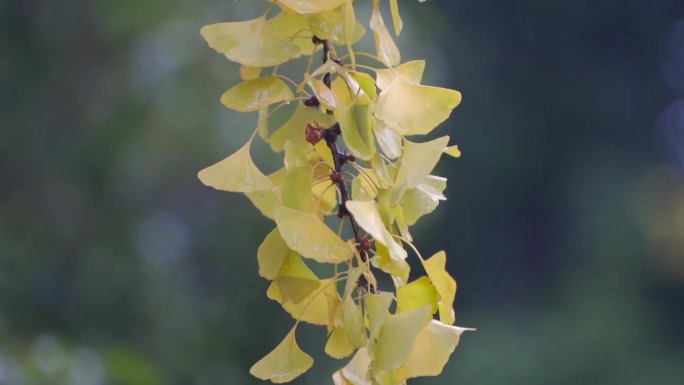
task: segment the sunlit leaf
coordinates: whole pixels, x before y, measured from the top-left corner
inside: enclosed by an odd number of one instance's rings
[[[332,357],[339,359],[344,358],[350,355],[354,352],[355,348],[348,338],[346,330],[343,328],[334,328],[332,332],[328,338],[328,340],[325,346],[325,352]]]
[[[241,148],[233,154],[219,162],[200,171],[198,176],[202,183],[210,187],[220,190],[235,192],[242,192],[265,191],[272,189],[271,181],[261,172],[253,162],[250,153],[251,139]]]
[[[296,210],[283,206],[274,206],[274,217],[281,235],[290,248],[298,252],[303,256],[317,261],[323,263],[340,263],[348,260],[352,258],[352,252],[348,244],[341,239],[320,219],[314,214]]]
[[[270,232],[259,247],[257,253],[257,257],[259,268],[259,274],[266,279],[272,280],[276,278],[290,250],[280,235],[276,227],[274,230]]]
[[[373,358],[374,367],[379,370],[386,369],[397,369],[407,361],[409,357],[417,335],[424,329],[429,322],[431,317],[431,311],[430,306],[426,306],[409,312],[387,316],[380,330],[376,343],[370,346],[371,354]]]
[[[427,305],[431,307],[433,313],[438,310],[438,302],[439,296],[437,291],[428,277],[424,276],[407,284],[397,289],[397,313],[402,313],[420,308]]]
[[[201,29],[201,34],[211,47],[231,60],[247,66],[262,67],[274,66],[285,62],[298,55],[300,51],[297,46],[279,37],[266,22],[265,18],[261,17],[252,20],[237,22],[230,22],[207,25]]]
[[[363,98],[359,98],[354,102],[341,108],[336,116],[338,116],[341,131],[347,146],[358,159],[369,160],[374,155],[376,150],[373,135],[373,125],[375,122],[371,115],[371,106],[367,96]]]
[[[389,309],[393,300],[392,294],[388,292],[376,293],[368,294],[366,301],[366,309],[369,327],[369,338],[373,340],[379,331],[389,313]]]
[[[400,35],[401,31],[403,27],[403,23],[400,16],[398,4],[398,0],[390,0],[390,9],[392,17],[394,29],[397,36]]]
[[[380,93],[375,113],[376,117],[389,127],[405,135],[426,135],[449,117],[452,111],[461,102],[461,94],[457,91],[445,88],[426,86],[410,82],[397,75],[388,88]]]
[[[288,382],[306,372],[313,364],[313,359],[299,348],[295,338],[295,328],[293,328],[279,345],[272,351],[252,366],[249,372],[254,376],[263,380],[270,380],[275,383],[283,383]]]
[[[224,93],[221,98],[221,102],[227,107],[238,111],[245,112],[257,111],[277,102],[293,100],[294,95],[289,87],[283,80],[276,76],[268,76],[264,77],[245,81],[235,86]]]
[[[351,213],[358,224],[362,228],[377,241],[388,247],[391,258],[397,260],[403,260],[407,257],[407,253],[397,241],[393,237],[386,228],[379,214],[377,207],[374,202],[354,201],[348,201],[346,207]]]
[[[428,325],[417,337],[409,358],[405,364],[396,371],[396,379],[399,383],[409,378],[413,378],[421,376],[435,376],[441,374],[450,356],[458,345],[461,335],[464,331],[473,330],[473,329],[462,328],[445,324],[436,320],[432,320]]]
[[[274,151],[279,152],[283,151],[286,141],[290,140],[299,146],[307,146],[305,131],[308,124],[317,124],[323,127],[328,127],[335,123],[333,117],[322,112],[319,109],[307,107],[300,103],[297,103],[297,107],[288,121],[270,135],[268,141]]]
[[[296,12],[302,14],[307,14],[318,13],[333,10],[339,7],[344,4],[346,0],[277,0],[282,4],[286,6]]]
[[[456,281],[452,278],[446,270],[446,255],[444,251],[440,251],[428,259],[424,261],[423,265],[428,276],[432,282],[440,296],[439,303],[439,310],[440,320],[447,324],[453,324],[455,320],[453,305],[456,293],[457,287]]]
[[[425,177],[415,188],[407,189],[404,193],[399,204],[402,208],[405,220],[408,225],[412,225],[416,223],[418,219],[427,214],[431,213],[438,206],[439,202],[446,199],[442,193],[446,187],[446,178],[430,175]]]
[[[379,59],[389,67],[397,66],[400,63],[401,59],[399,50],[384,22],[378,5],[379,1],[374,0],[374,5],[370,23],[370,27],[374,34],[377,55]]]
[[[384,69],[376,69],[376,80],[378,88],[383,91],[390,87],[391,84],[397,76],[401,77],[405,80],[411,83],[420,84],[421,82],[426,62],[423,60],[412,60],[393,68]]]

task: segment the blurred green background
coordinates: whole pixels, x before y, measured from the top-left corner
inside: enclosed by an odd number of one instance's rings
[[[266,1],[190,0],[0,0],[0,385],[193,384],[258,384],[248,373],[249,366],[276,345],[292,325],[286,313],[264,295],[268,283],[257,276],[256,247],[272,226],[244,197],[203,187],[195,172],[235,151],[251,132],[256,118],[227,110],[218,103],[219,94],[237,82],[237,66],[209,49],[198,33],[203,24],[256,17],[265,9]],[[427,58],[426,82],[462,90],[465,101],[435,135],[449,134],[464,152],[461,160],[443,159],[438,173],[449,177],[448,200],[415,227],[414,235],[424,255],[444,248],[450,256],[449,269],[458,281],[457,324],[479,328],[465,337],[442,376],[412,382],[416,384],[684,384],[684,3],[680,0],[463,0],[418,2],[401,0],[405,29],[398,41],[405,60]],[[329,373],[342,364],[323,355],[324,330],[304,327],[299,336],[301,345],[317,359],[313,370],[295,382],[299,384],[331,384]],[[261,166],[272,171],[276,163],[261,144],[254,149]],[[367,19],[369,1],[359,1],[358,14]]]

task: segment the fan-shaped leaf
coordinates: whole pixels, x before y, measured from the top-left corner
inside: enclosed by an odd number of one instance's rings
[[[347,45],[347,31],[351,31],[349,38],[352,44],[358,42],[365,34],[366,30],[361,24],[357,22],[355,18],[349,19],[349,15],[345,15],[346,12],[340,8],[335,10],[309,15],[306,18],[308,22],[309,28],[314,35],[321,39],[327,40],[337,45]],[[350,27],[354,29],[345,29]]]
[[[372,293],[367,296],[366,303],[369,331],[369,338],[373,340],[379,331],[389,313],[389,309],[393,300],[392,294],[388,292],[384,292],[376,294]]]
[[[423,330],[430,320],[431,310],[429,305],[409,312],[387,316],[383,325],[378,335],[377,342],[369,347],[373,358],[374,368],[378,370],[387,369],[397,369],[406,362],[409,357],[417,335]]]
[[[244,192],[265,191],[269,190],[273,187],[270,181],[257,167],[253,162],[250,153],[251,139],[241,148],[233,154],[221,161],[200,171],[198,176],[202,183],[210,187],[220,190],[235,192]]]
[[[294,95],[291,90],[285,82],[276,76],[268,76],[246,81],[235,86],[224,93],[221,98],[221,102],[227,107],[242,112],[250,112],[260,110],[272,104],[283,101],[288,101],[293,99]]]
[[[346,144],[353,154],[359,159],[368,160],[372,158],[376,150],[373,135],[373,125],[375,122],[371,115],[371,108],[367,95],[362,98],[357,98],[356,101],[343,107],[339,110],[337,115],[339,120],[340,128]]]
[[[286,141],[290,140],[299,146],[308,146],[308,142],[306,142],[305,131],[308,124],[317,124],[323,127],[328,127],[334,124],[334,117],[321,112],[319,109],[307,107],[297,102],[297,107],[289,120],[276,130],[269,136],[268,141],[274,151],[279,152],[283,151]]]
[[[390,68],[399,64],[401,60],[400,53],[398,48],[387,28],[384,22],[378,6],[379,1],[374,0],[374,5],[370,23],[371,30],[373,30],[377,54],[378,58]]]
[[[371,201],[367,202],[361,201],[348,201],[346,207],[352,214],[357,223],[377,241],[388,247],[391,258],[397,260],[403,260],[407,257],[407,253],[402,247],[393,237],[386,228],[381,218],[375,203]]]
[[[433,314],[438,310],[438,304],[439,296],[437,291],[428,277],[424,276],[408,284],[397,289],[397,313],[402,313],[420,308],[427,305],[431,307]]]
[[[456,282],[449,274],[446,270],[446,255],[444,251],[440,251],[422,263],[429,277],[440,296],[439,303],[439,308],[440,320],[447,324],[453,324],[455,320],[453,305],[457,288]]]
[[[425,177],[415,188],[407,189],[401,199],[400,204],[403,210],[404,218],[408,226],[416,223],[418,219],[424,215],[431,213],[438,206],[439,202],[446,199],[442,193],[446,187],[446,178],[430,175]]]
[[[397,76],[401,77],[405,80],[411,83],[419,84],[421,83],[424,70],[426,64],[424,60],[414,60],[402,64],[396,67],[387,69],[376,69],[376,79],[378,88],[383,91],[390,87],[391,84]]]
[[[266,279],[272,280],[276,278],[290,251],[280,234],[277,228],[275,228],[268,234],[258,249],[257,253],[257,257],[259,268],[259,274]]]
[[[288,382],[299,376],[308,370],[313,364],[313,359],[299,348],[295,338],[295,328],[293,328],[279,345],[272,351],[252,366],[249,372],[256,377],[263,380],[270,380],[275,383],[283,383]]]
[[[325,352],[329,355],[334,358],[341,359],[346,357],[350,355],[354,352],[355,348],[349,340],[346,330],[343,328],[334,328],[329,337],[327,342],[325,346]]]

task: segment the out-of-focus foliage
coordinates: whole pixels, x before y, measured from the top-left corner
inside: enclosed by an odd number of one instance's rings
[[[250,135],[233,130],[236,124],[253,129],[255,119],[227,110],[217,99],[230,85],[239,83],[239,68],[208,49],[197,31],[205,24],[258,17],[266,1],[56,1],[11,1],[0,4],[0,369],[0,384],[179,384],[254,383],[248,367],[289,333],[288,314],[262,296],[268,284],[258,276],[254,248],[274,227],[256,214],[247,199],[208,190],[196,182],[195,170],[240,148]],[[680,217],[684,200],[682,136],[682,65],[684,4],[678,0],[536,1],[460,0],[419,4],[401,0],[403,62],[426,57],[430,62],[423,84],[458,84],[465,101],[435,135],[450,135],[463,151],[463,158],[436,171],[453,181],[448,200],[412,230],[419,247],[429,255],[446,242],[450,271],[459,282],[456,322],[478,327],[477,337],[465,340],[439,379],[414,380],[418,383],[519,384],[680,384],[684,357],[684,249]],[[324,355],[325,333],[303,327],[296,340],[318,363],[295,383],[317,384],[338,366]],[[262,160],[271,150],[255,144],[253,158]],[[276,159],[256,163],[266,173],[276,169]],[[368,21],[371,9],[359,8],[357,17]],[[393,34],[390,13],[382,17]]]

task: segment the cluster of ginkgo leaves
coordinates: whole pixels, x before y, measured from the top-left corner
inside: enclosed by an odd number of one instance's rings
[[[210,46],[239,65],[242,82],[222,94],[221,103],[240,112],[258,112],[258,123],[248,142],[229,157],[199,172],[200,181],[219,190],[244,193],[265,216],[274,220],[276,225],[258,249],[259,274],[272,282],[266,296],[278,302],[297,321],[282,342],[250,369],[253,376],[278,383],[288,382],[309,370],[314,360],[299,348],[294,335],[300,322],[327,327],[328,337],[324,352],[337,359],[351,357],[350,361],[332,376],[336,385],[404,384],[408,378],[439,375],[466,329],[453,326],[456,283],[446,270],[446,254],[442,251],[425,260],[413,246],[409,227],[424,215],[433,211],[444,197],[446,179],[431,174],[442,154],[460,157],[458,146],[448,146],[448,136],[421,142],[416,137],[428,134],[448,117],[462,99],[458,91],[421,84],[425,61],[401,62],[399,50],[381,14],[381,0],[372,0],[372,13],[368,24],[375,41],[376,53],[356,52],[352,48],[367,32],[357,20],[353,0],[272,0],[263,16],[250,20],[207,25],[200,31]],[[267,176],[254,164],[249,149],[258,134],[276,153],[284,152],[284,166]],[[279,65],[300,58],[307,65],[300,82],[279,73]],[[406,246],[413,250],[426,273],[410,280]],[[270,125],[274,113],[287,105],[295,109],[284,123],[273,130]],[[388,0],[395,35],[403,29],[397,0]],[[310,269],[305,260],[332,266],[330,277],[321,278]],[[380,287],[375,275],[380,271],[390,275],[394,288]],[[313,61],[321,54],[323,64],[313,69]],[[350,226],[354,236],[345,236],[344,226]],[[376,66],[361,63],[372,61]]]

